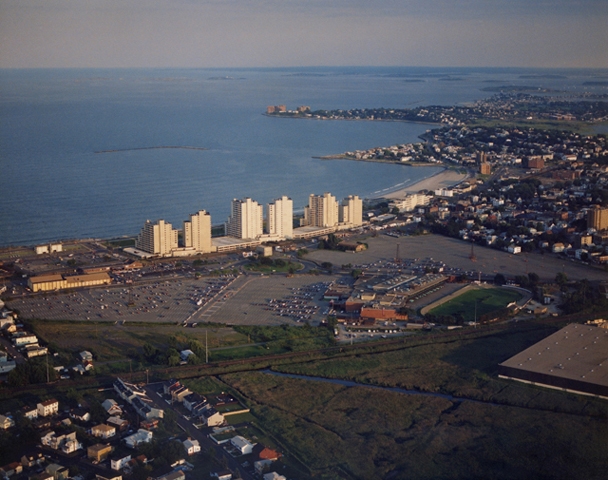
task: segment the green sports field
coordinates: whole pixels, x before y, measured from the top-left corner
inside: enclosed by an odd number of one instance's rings
[[[431,310],[429,314],[437,316],[450,315],[456,317],[461,315],[465,322],[472,321],[479,318],[484,315],[505,308],[508,304],[521,298],[521,294],[516,291],[503,288],[481,288],[468,291],[449,301]]]

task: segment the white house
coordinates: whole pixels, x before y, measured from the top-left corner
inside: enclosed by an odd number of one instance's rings
[[[238,435],[234,437],[230,440],[233,447],[237,449],[242,455],[250,454],[253,450],[253,444],[243,437]]]
[[[38,417],[38,412],[37,408],[31,407],[25,406],[27,407],[23,407],[22,412],[24,417],[30,419],[28,420],[32,420]]]
[[[116,430],[114,426],[103,424],[99,424],[91,428],[91,435],[104,439],[108,439],[116,435]]]
[[[118,471],[122,469],[127,466],[131,459],[131,454],[124,456],[119,456],[112,459],[111,459],[110,463],[112,471],[113,470]]]
[[[0,429],[6,430],[14,426],[16,424],[15,423],[12,418],[2,415],[0,415]]]
[[[287,480],[286,477],[275,472],[269,472],[269,473],[263,475],[263,480]]]
[[[209,408],[201,412],[200,418],[205,422],[208,427],[212,427],[222,425],[225,420],[223,415],[213,408]]]
[[[200,452],[201,450],[200,444],[199,444],[198,440],[188,438],[187,440],[183,441],[183,444],[185,448],[188,455],[193,455]]]
[[[137,433],[129,436],[124,439],[127,446],[131,448],[136,448],[140,444],[144,443],[148,443],[152,440],[153,434],[152,432],[143,429],[139,429]]]
[[[111,399],[106,399],[102,404],[103,407],[109,415],[114,416],[114,415],[118,415],[118,416],[122,414],[122,410],[115,400]]]

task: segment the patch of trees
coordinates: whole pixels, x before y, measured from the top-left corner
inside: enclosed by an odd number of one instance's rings
[[[9,372],[7,381],[10,387],[16,387],[25,386],[32,384],[47,383],[47,377],[49,381],[54,381],[57,377],[57,373],[51,366],[47,365],[45,360],[39,359],[32,359],[25,363],[19,364],[13,370]]]
[[[290,339],[295,339],[325,334],[325,329],[320,329],[306,324],[300,327],[286,325],[276,326],[264,326],[260,325],[252,326],[233,326],[235,331],[249,337],[252,342],[257,343]]]
[[[334,250],[338,250],[339,248],[339,244],[341,240],[334,234],[329,234],[326,239],[320,239],[318,243],[318,249]]]
[[[587,312],[600,312],[608,309],[608,301],[586,278],[574,284],[573,288],[563,294],[563,302],[561,307],[565,314],[569,314]]]

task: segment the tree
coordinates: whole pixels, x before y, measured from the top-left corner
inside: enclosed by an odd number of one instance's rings
[[[558,285],[563,286],[568,282],[568,278],[565,272],[558,272],[555,277],[555,281]]]
[[[505,284],[506,284],[506,278],[503,274],[499,273],[497,273],[494,278],[494,283],[501,286]]]
[[[531,285],[532,286],[534,286],[538,284],[540,280],[540,279],[539,275],[533,272],[529,272],[528,274],[528,278]]]

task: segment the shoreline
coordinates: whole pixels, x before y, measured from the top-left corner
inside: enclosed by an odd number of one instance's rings
[[[392,192],[387,193],[381,196],[370,198],[370,200],[387,199],[391,200],[404,198],[409,194],[417,193],[422,190],[428,190],[433,191],[437,189],[444,188],[456,185],[471,177],[469,173],[462,173],[446,168],[434,175],[428,177],[408,186],[400,188]]]
[[[314,120],[325,121],[359,121],[382,122],[400,122],[418,124],[434,126],[441,127],[443,124],[439,122],[419,121],[417,120],[395,119],[379,119],[357,118],[348,118],[310,117],[299,115],[288,115],[274,114],[262,113],[262,115],[273,118],[294,119]]]
[[[378,196],[370,196],[362,199],[366,201],[374,201],[383,199],[387,200],[400,199],[404,198],[409,194],[417,193],[421,190],[429,190],[433,191],[437,189],[449,187],[458,184],[471,177],[470,173],[462,173],[444,166],[442,170],[411,185],[403,187],[398,187],[397,189]],[[59,243],[68,244],[81,243],[89,241],[96,242],[130,238],[134,238],[138,234],[124,234],[118,236],[110,237],[80,238],[58,239],[29,244],[12,244],[0,246],[0,253],[7,254],[13,250],[18,251],[22,249],[29,249],[41,244],[48,243]],[[423,166],[439,166],[431,164],[423,165],[409,165],[410,167]],[[304,212],[294,209],[294,214]],[[383,162],[371,162],[374,163],[385,163]]]

